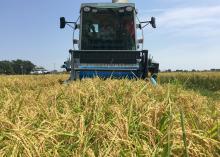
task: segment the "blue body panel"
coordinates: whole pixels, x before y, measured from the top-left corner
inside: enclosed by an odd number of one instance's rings
[[[137,72],[138,68],[139,67],[135,67],[131,68],[137,70],[134,72],[129,71],[125,72],[124,71],[122,72],[111,71],[113,68],[116,69],[132,69],[129,67],[105,67],[89,66],[80,66],[81,69],[88,69],[88,71],[80,71],[79,74],[80,79],[85,78],[92,78],[96,77],[105,78],[127,78],[131,79],[139,77]],[[102,71],[101,72],[102,68],[103,70],[108,69],[109,71]],[[95,71],[92,69],[99,69],[99,71]]]
[[[137,74],[130,72],[106,72],[98,71],[100,72],[92,71],[82,71],[84,72],[80,72],[80,79],[85,78],[92,78],[96,77],[105,78],[127,78],[132,79],[138,77]]]

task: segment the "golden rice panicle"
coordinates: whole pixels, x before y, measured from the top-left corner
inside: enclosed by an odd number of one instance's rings
[[[48,75],[44,76],[0,76],[0,156],[110,156],[196,156],[209,156],[211,157],[220,156],[220,123],[219,118],[220,108],[220,104],[218,100],[213,100],[196,91],[191,90],[180,83],[165,83],[154,87],[148,82],[141,80],[116,80],[112,79],[102,80],[98,78],[92,79],[87,79],[73,82],[67,85],[60,85],[59,80],[64,80],[68,77],[65,75]],[[185,77],[193,77],[202,80],[203,75],[193,75]],[[213,85],[219,77],[213,77],[214,81]],[[213,90],[219,89],[216,86]]]

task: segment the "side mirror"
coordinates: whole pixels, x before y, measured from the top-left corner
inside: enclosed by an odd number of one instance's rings
[[[66,22],[65,18],[64,17],[60,17],[60,29],[61,29],[65,28]]]
[[[151,19],[150,23],[154,29],[155,27],[156,29],[156,18],[155,17],[151,17]]]

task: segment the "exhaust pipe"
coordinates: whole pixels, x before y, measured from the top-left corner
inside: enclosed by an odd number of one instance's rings
[[[112,3],[128,3],[128,0],[112,0]]]

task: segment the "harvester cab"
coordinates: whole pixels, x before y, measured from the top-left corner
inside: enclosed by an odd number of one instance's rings
[[[153,62],[148,56],[148,50],[143,50],[143,29],[146,25],[151,24],[153,28],[156,28],[155,18],[153,16],[150,21],[140,22],[137,17],[137,11],[134,3],[129,3],[125,0],[113,0],[113,3],[82,3],[80,11],[80,16],[76,22],[67,22],[64,17],[60,17],[60,29],[64,28],[67,25],[73,28],[74,31],[79,28],[79,35],[78,39],[73,39],[73,45],[78,45],[78,48],[69,50],[70,58],[62,67],[71,72],[70,80],[80,79],[89,77],[114,78],[139,78],[144,79],[148,77],[148,73],[150,73],[152,79],[156,80],[159,68],[159,64]],[[139,28],[142,32],[142,39],[138,39],[137,32]]]

